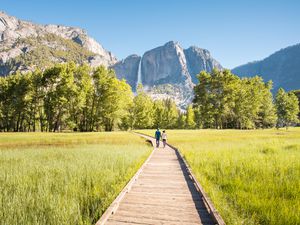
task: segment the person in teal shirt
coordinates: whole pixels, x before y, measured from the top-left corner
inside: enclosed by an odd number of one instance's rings
[[[157,149],[159,147],[159,143],[161,138],[161,133],[159,129],[158,127],[155,133],[156,145]]]

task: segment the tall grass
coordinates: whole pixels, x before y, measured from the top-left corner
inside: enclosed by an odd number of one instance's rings
[[[0,134],[0,224],[93,224],[99,219],[101,215],[140,166],[150,153],[151,147],[146,145],[143,139],[128,133],[114,133],[63,134]]]
[[[293,225],[300,224],[300,128],[294,128],[289,130],[252,130],[248,131],[230,130],[205,130],[189,131],[185,130],[167,131],[170,143],[178,147],[190,165],[193,171],[223,217],[227,224],[244,224]],[[142,131],[153,135],[154,131]]]
[[[110,144],[114,145],[115,144],[128,145],[131,141],[136,142],[137,139],[130,134],[125,133],[121,132],[98,133],[94,132],[90,133],[86,132],[87,133],[45,133],[39,132],[31,133],[0,133],[0,149],[11,148],[22,146],[22,147],[27,146],[62,146],[68,145],[89,144]]]

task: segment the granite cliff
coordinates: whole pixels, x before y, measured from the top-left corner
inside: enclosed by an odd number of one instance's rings
[[[185,108],[191,101],[193,97],[193,87],[197,81],[196,75],[203,70],[210,72],[214,68],[222,69],[222,67],[210,54],[208,50],[202,49],[194,46],[187,49],[182,48],[178,42],[171,41],[163,45],[147,51],[141,56],[135,55],[131,55],[124,59],[119,61],[108,51],[103,48],[99,43],[89,36],[83,29],[72,27],[57,25],[41,25],[26,21],[10,16],[3,12],[0,12],[0,76],[6,76],[17,71],[23,72],[32,71],[37,68],[45,68],[58,63],[73,61],[78,64],[87,63],[93,67],[101,65],[114,69],[118,78],[127,80],[127,81],[135,92],[138,83],[142,83],[146,91],[155,99],[170,98],[174,99],[180,108]]]
[[[183,49],[178,42],[171,41],[161,46],[145,52],[142,56],[133,55],[129,56],[124,60],[118,62],[112,66],[118,77],[126,79],[135,91],[138,83],[142,83],[148,93],[155,99],[170,98],[174,99],[179,107],[184,108],[190,103],[193,97],[193,86],[197,83],[197,79],[196,75],[203,70],[211,72],[213,68],[222,69],[222,66],[214,59],[213,59],[208,50],[193,46],[187,49]]]
[[[109,66],[115,63],[117,60],[110,52],[105,50],[97,41],[87,35],[87,33],[83,29],[58,25],[41,25],[26,21],[21,20],[15,17],[10,16],[3,12],[0,12],[0,76],[4,76],[15,72],[16,70],[25,71],[33,70],[36,66],[45,67],[55,63],[70,61],[74,61],[80,63],[88,63],[92,66],[104,65]]]

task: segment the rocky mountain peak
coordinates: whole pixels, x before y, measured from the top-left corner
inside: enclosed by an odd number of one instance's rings
[[[111,67],[115,70],[115,71],[119,79],[127,79],[125,80],[129,83],[133,90],[135,90],[138,78],[138,72],[140,64],[141,58],[141,57],[135,54],[133,54],[118,62]]]
[[[31,70],[26,63],[28,62],[20,62],[20,57],[24,58],[27,55],[33,54],[33,51],[39,51],[44,47],[43,51],[55,52],[59,50],[68,51],[72,54],[72,51],[76,51],[71,59],[79,63],[86,62],[93,66],[97,66],[101,65],[108,66],[115,64],[117,60],[112,54],[113,53],[107,51],[96,41],[92,38],[88,36],[86,31],[80,28],[52,24],[46,25],[41,25],[26,21],[21,20],[15,17],[9,15],[0,11],[0,75],[6,75],[13,72],[17,69],[22,68],[28,68],[24,70]],[[62,60],[61,57],[53,55],[47,59],[53,63],[68,61],[68,58]],[[14,60],[16,64],[20,64],[20,66],[13,68],[8,67],[7,62]],[[79,47],[73,46],[73,43],[77,43]],[[79,48],[82,53],[78,54]],[[26,52],[22,51],[27,48]],[[80,56],[85,55],[83,58]],[[25,56],[21,55],[25,53]]]
[[[200,48],[196,46],[192,46],[187,49],[183,50],[187,60],[187,65],[189,73],[194,84],[198,82],[196,75],[201,71],[205,71],[210,72],[215,68],[221,70],[223,69],[219,62],[218,62],[213,58],[208,50]]]
[[[200,48],[196,46],[192,46],[186,49],[186,51],[196,52],[195,53],[206,55],[204,56],[208,57],[211,57],[210,52],[206,49]]]
[[[214,68],[222,69],[221,65],[215,60],[211,56],[208,50],[203,49],[193,46],[187,49],[183,49],[179,43],[175,41],[169,41],[163,45],[145,52],[143,56],[131,55],[112,66],[118,77],[126,79],[135,91],[140,76],[140,80],[150,95],[155,99],[168,98],[172,98],[176,101],[178,106],[183,108],[190,103],[193,95],[193,86],[197,81],[196,76],[200,71],[205,70],[209,72]]]
[[[161,46],[153,49],[146,52],[143,56],[141,65],[142,77],[143,84],[147,86],[151,86],[160,84],[165,83],[183,83],[191,79],[188,73],[186,65],[186,61],[183,49],[178,42],[171,41]]]
[[[170,41],[166,43],[163,45],[166,47],[172,47],[179,46],[179,42],[175,41]]]
[[[0,12],[0,30],[3,31],[8,28],[14,29],[12,28],[14,28],[18,25],[19,21],[17,18],[7,15],[5,12],[1,11]]]

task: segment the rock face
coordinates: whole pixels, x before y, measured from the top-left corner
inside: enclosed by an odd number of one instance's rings
[[[183,49],[181,47],[178,43],[171,41],[162,46],[146,52],[142,58],[141,70],[143,85],[152,87],[150,86],[161,84],[169,83],[173,84],[178,83],[191,82],[189,74],[187,68],[187,64]]]
[[[118,62],[111,67],[114,69],[118,77],[128,79],[133,85],[134,90],[138,79],[139,61],[142,60],[140,66],[141,78],[143,86],[151,87],[155,85],[168,84],[179,84],[192,85],[193,83],[197,83],[196,75],[203,70],[211,72],[213,68],[222,69],[222,67],[216,60],[212,58],[208,50],[203,49],[196,47],[191,47],[187,49],[183,49],[178,42],[170,41],[164,45],[145,52],[143,56],[132,55],[123,60]]]
[[[185,50],[184,50],[185,58],[186,56],[187,65],[189,73],[191,76],[193,83],[198,83],[198,81],[196,75],[200,73],[199,72],[204,70],[205,71],[210,72],[215,68],[222,70],[222,67],[219,62],[218,62],[211,56],[209,51],[205,49],[202,49],[198,47],[194,46],[193,46]]]
[[[142,83],[148,93],[155,99],[159,99],[170,98],[174,99],[179,107],[183,108],[190,103],[193,97],[193,87],[197,80],[196,75],[203,70],[211,72],[213,68],[222,69],[222,67],[216,60],[212,58],[208,50],[203,49],[196,47],[191,47],[185,50],[180,46],[178,42],[170,41],[164,45],[145,52],[142,57],[135,55],[130,56],[112,66],[119,78],[125,78],[134,90],[136,90],[139,74],[140,73]]]
[[[9,68],[6,64],[11,61],[14,63],[19,63],[21,67],[16,67],[15,69],[22,67],[29,67],[26,65],[21,65],[22,63],[17,60],[12,61],[21,55],[24,59],[24,55],[29,54],[34,50],[36,50],[39,43],[43,48],[47,47],[49,51],[61,48],[60,50],[71,51],[75,49],[78,51],[85,51],[87,57],[83,59],[81,58],[77,60],[89,63],[94,66],[104,65],[105,66],[109,66],[113,64],[117,61],[115,57],[92,38],[88,36],[84,30],[78,28],[56,25],[40,25],[25,21],[20,20],[14,17],[8,15],[3,12],[0,12],[0,75],[8,75],[4,73],[8,73],[14,72],[12,68]],[[49,60],[53,62],[63,62],[65,59],[61,59],[54,54],[51,55],[55,58]],[[79,45],[74,47],[71,43]],[[65,45],[61,44],[65,41]],[[36,40],[40,41],[37,44]],[[69,45],[69,48],[65,47]]]
[[[133,89],[136,88],[137,81],[138,77],[138,71],[141,58],[140,56],[134,55],[130,55],[125,59],[116,63],[117,64],[113,65],[113,68],[118,76],[119,79],[125,79],[130,85]]]
[[[240,76],[253,76],[258,75],[263,77],[265,81],[272,80],[273,82],[273,88],[275,93],[282,86],[286,91],[298,89],[300,88],[300,44],[297,44],[278,51],[263,60],[250,63],[232,69],[232,72]]]
[[[94,67],[96,66],[103,65],[114,69],[118,78],[127,80],[133,90],[136,90],[137,85],[140,81],[151,96],[156,99],[169,98],[173,98],[176,102],[178,106],[183,108],[190,103],[193,96],[193,85],[197,82],[196,76],[200,71],[205,70],[209,72],[214,68],[222,69],[221,65],[211,57],[210,53],[206,50],[195,47],[191,47],[187,49],[183,49],[178,42],[171,41],[162,46],[156,48],[145,52],[143,56],[131,55],[125,59],[117,62],[116,58],[112,54],[106,50],[83,30],[78,28],[56,25],[40,25],[25,21],[19,20],[0,11],[0,76],[5,76],[18,70],[22,72],[31,71],[37,67],[44,68],[52,65],[56,63],[71,61],[78,63],[87,63]]]

